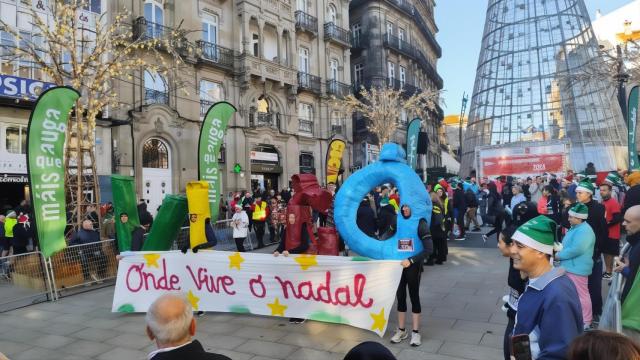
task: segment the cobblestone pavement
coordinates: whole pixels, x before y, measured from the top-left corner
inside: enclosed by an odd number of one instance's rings
[[[222,313],[208,313],[199,319],[196,337],[208,350],[224,354],[236,360],[298,359],[302,360],[327,359],[342,359],[349,349],[365,340],[378,341],[389,347],[400,360],[500,359],[502,355],[502,337],[507,317],[500,309],[505,288],[508,263],[495,248],[458,247],[451,243],[449,258],[445,265],[425,267],[421,284],[421,294],[423,313],[421,328],[424,343],[419,347],[410,347],[407,341],[397,345],[390,344],[389,339],[396,325],[396,315],[392,314],[387,332],[383,339],[371,332],[347,326],[309,321],[301,325],[292,325],[282,318]],[[64,298],[54,303],[43,303],[4,313],[0,317],[0,351],[12,359],[143,359],[155,347],[145,335],[143,314],[119,314],[110,312],[113,286]]]

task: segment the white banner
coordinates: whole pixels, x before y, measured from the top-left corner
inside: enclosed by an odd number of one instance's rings
[[[279,161],[277,153],[262,152],[256,151],[251,151],[250,154],[250,159],[253,160],[269,161],[273,162],[277,162]]]
[[[386,329],[402,271],[399,261],[377,261],[360,258],[333,256],[295,255],[274,257],[270,254],[206,251],[184,254],[178,251],[162,252],[144,252],[132,253],[120,260],[112,308],[112,312],[145,312],[153,301],[160,295],[169,291],[180,291],[185,293],[195,310],[240,313],[286,317],[304,318],[312,320],[345,324],[373,331],[382,337]]]

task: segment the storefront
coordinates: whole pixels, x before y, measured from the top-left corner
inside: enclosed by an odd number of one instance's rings
[[[250,153],[251,169],[251,188],[254,192],[257,190],[268,192],[270,190],[279,191],[279,179],[282,173],[282,167],[280,164],[280,157],[275,147],[268,145],[260,145],[255,147],[254,147]]]

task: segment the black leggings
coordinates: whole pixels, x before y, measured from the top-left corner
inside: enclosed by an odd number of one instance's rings
[[[493,223],[494,228],[486,234],[487,238],[494,234],[498,234],[496,240],[498,240],[499,235],[502,230],[502,226],[504,218],[503,214],[499,214],[495,216],[494,225]]]
[[[508,323],[504,333],[503,344],[503,352],[505,360],[510,360],[511,340],[513,329],[515,324],[515,320],[516,312],[507,305],[508,309],[507,315],[508,319]]]
[[[432,253],[428,259],[437,261],[442,262],[446,261],[448,251],[448,247],[446,233],[441,236],[437,235],[439,236],[433,235],[432,237],[434,249],[433,253]]]
[[[421,313],[421,307],[419,295],[419,290],[422,267],[422,263],[415,263],[407,268],[403,269],[399,286],[396,293],[397,301],[397,310],[400,312],[407,312],[406,292],[407,286],[409,289],[409,294],[412,306],[412,313],[418,314]]]
[[[238,252],[245,252],[245,250],[244,245],[243,245],[246,238],[247,237],[242,237],[244,238],[234,238],[235,242]]]

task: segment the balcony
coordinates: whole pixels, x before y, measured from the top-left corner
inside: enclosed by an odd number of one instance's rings
[[[249,114],[249,128],[269,128],[277,130],[281,129],[280,128],[280,123],[279,114],[275,113],[265,113],[254,111]]]
[[[154,23],[149,21],[143,17],[139,17],[134,21],[133,28],[133,35],[135,39],[147,40],[156,39],[168,39],[172,37],[173,28],[165,26],[160,24]]]
[[[426,24],[424,20],[420,14],[416,9],[415,11],[415,15],[413,16],[419,29],[426,39],[429,44],[433,49],[438,59],[442,56],[442,51],[440,46],[437,42],[434,36]]]
[[[343,124],[335,125],[337,124],[332,124],[331,126],[330,133],[331,131],[331,136],[339,135],[347,137],[346,136],[346,126]]]
[[[438,89],[443,89],[443,81],[442,79],[426,57],[421,51],[417,50],[416,52],[416,56],[418,64],[429,77],[433,80],[435,84]]]
[[[318,23],[317,18],[306,13],[302,11],[295,11],[295,17],[296,23],[295,25],[297,30],[306,31],[314,35],[316,35],[318,31]]]
[[[206,100],[201,99],[200,102],[200,117],[203,118],[210,107],[215,102]]]
[[[241,77],[244,82],[248,82],[250,76],[254,76],[259,77],[263,82],[267,79],[280,83],[281,86],[287,85],[294,86],[298,86],[297,75],[297,71],[288,66],[283,65],[267,60],[258,58],[248,54],[243,54],[238,57],[239,60]]]
[[[383,46],[387,47],[412,59],[415,59],[416,55],[416,49],[412,45],[405,41],[397,37],[387,33],[384,35]]]
[[[350,94],[352,90],[350,85],[340,82],[336,80],[327,80],[326,83],[327,94],[332,95],[338,98],[343,98]]]
[[[218,66],[228,70],[232,70],[234,65],[234,50],[227,48],[205,41],[200,40],[196,42],[198,58],[200,62],[209,63],[209,64]]]
[[[168,105],[169,103],[169,97],[167,92],[160,91],[152,89],[146,88],[145,89],[145,103],[146,105],[157,104],[161,104]]]
[[[342,28],[336,25],[332,22],[324,23],[324,39],[326,40],[333,41],[343,46],[350,47],[351,43],[350,38],[351,38],[350,31]]]
[[[300,133],[304,133],[309,135],[313,135],[313,121],[303,119],[299,119],[299,129],[298,129]]]
[[[310,91],[314,93],[319,94],[321,90],[321,78],[304,72],[298,72],[297,76],[298,82],[298,91]]]
[[[369,45],[369,35],[365,33],[361,32],[359,33],[352,33],[351,38],[351,47],[353,51],[358,50],[362,50],[368,47]]]
[[[354,94],[359,94],[361,85],[367,89],[373,88],[371,87],[380,88],[387,87],[396,90],[402,90],[404,95],[411,96],[418,92],[422,91],[421,89],[415,86],[394,78],[367,78],[362,82],[358,82],[354,83]]]

